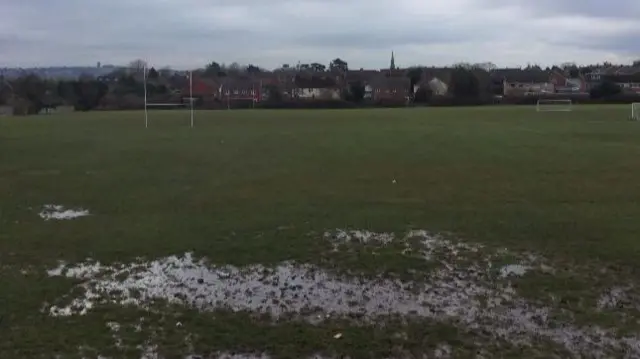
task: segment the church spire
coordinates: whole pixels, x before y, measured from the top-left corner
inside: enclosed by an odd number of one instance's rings
[[[390,66],[390,70],[395,70],[396,68],[395,63],[394,52],[392,51],[391,55]]]

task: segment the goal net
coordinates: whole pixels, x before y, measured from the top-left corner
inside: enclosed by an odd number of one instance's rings
[[[636,102],[631,104],[631,119],[633,120],[640,121],[640,102]]]
[[[572,111],[572,101],[568,99],[541,99],[537,101],[536,107],[536,111],[541,112],[565,112]]]
[[[190,123],[190,127],[194,127],[194,105],[195,99],[193,96],[193,85],[192,72],[188,72],[189,86],[189,92],[188,97],[183,97],[183,102],[167,103],[158,103],[148,102],[148,93],[147,88],[148,76],[147,69],[146,66],[143,70],[144,86],[144,112],[145,128],[148,128],[149,124],[149,109],[185,109],[189,111]]]

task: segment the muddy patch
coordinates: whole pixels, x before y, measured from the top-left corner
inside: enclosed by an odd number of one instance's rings
[[[634,357],[640,357],[640,337],[618,338],[614,331],[594,326],[584,328],[555,320],[551,309],[519,297],[510,279],[535,271],[548,271],[549,267],[539,255],[511,253],[506,250],[490,251],[481,245],[453,241],[421,231],[413,231],[401,236],[363,231],[336,230],[323,235],[338,250],[351,243],[368,245],[395,246],[405,255],[415,256],[438,264],[432,271],[421,273],[422,281],[404,280],[381,276],[370,278],[337,274],[312,265],[293,262],[283,262],[275,266],[254,265],[243,267],[213,265],[188,253],[154,260],[107,265],[92,261],[70,265],[63,263],[48,272],[49,276],[62,276],[82,280],[79,290],[54,304],[46,304],[44,310],[52,316],[83,315],[106,303],[147,308],[159,301],[196,308],[203,311],[219,310],[240,311],[270,316],[274,320],[298,320],[316,324],[331,319],[346,319],[357,325],[364,323],[381,323],[390,318],[425,319],[448,323],[520,346],[531,346],[542,338],[562,347],[577,356],[585,355],[603,357],[624,352]],[[439,350],[440,355],[447,356],[450,350],[442,346]]]
[[[68,220],[86,216],[90,215],[89,211],[81,208],[71,209],[66,208],[61,205],[57,205],[49,204],[43,206],[42,210],[39,212],[39,216],[46,221],[51,220]]]
[[[524,275],[527,271],[531,269],[530,267],[520,264],[510,264],[504,266],[500,268],[500,273],[501,277],[506,278],[512,276],[520,277]]]
[[[632,309],[640,312],[640,294],[637,288],[633,286],[627,286],[625,287],[617,287],[611,288],[600,295],[597,303],[598,309],[602,311],[622,309]]]

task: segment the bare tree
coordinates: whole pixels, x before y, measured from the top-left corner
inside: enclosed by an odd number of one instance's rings
[[[454,69],[455,68],[459,68],[470,69],[474,68],[474,65],[470,63],[466,62],[460,62],[453,64]]]
[[[482,69],[488,72],[489,72],[493,71],[497,69],[497,67],[494,63],[490,62],[483,62],[481,63],[477,63],[473,64],[473,67],[476,68]]]
[[[311,70],[312,70],[315,72],[323,72],[326,70],[326,66],[322,64],[315,62],[309,65]]]
[[[222,71],[223,71],[222,66],[218,63],[214,61],[212,61],[212,62],[206,65],[204,71],[204,75],[207,76],[219,76]]]
[[[528,70],[542,71],[542,67],[538,64],[534,63],[527,63],[527,66],[523,69]]]
[[[228,71],[234,73],[239,73],[241,70],[241,65],[236,62],[232,62],[228,67]]]
[[[330,71],[335,71],[345,73],[348,71],[348,63],[340,58],[336,58],[330,62],[329,67]]]
[[[284,64],[278,68],[277,68],[273,71],[288,72],[295,71],[296,69],[297,68],[290,66],[292,65],[286,64]]]
[[[261,68],[252,64],[250,64],[246,66],[245,71],[252,74],[259,73],[263,71]]]
[[[137,59],[132,61],[128,64],[128,66],[129,70],[134,73],[142,73],[147,66],[147,62],[141,59]]]

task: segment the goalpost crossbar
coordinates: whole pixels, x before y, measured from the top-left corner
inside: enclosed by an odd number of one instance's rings
[[[573,104],[571,100],[567,99],[550,99],[546,100],[538,100],[536,104],[536,112],[554,112],[558,111],[563,112],[569,112],[573,110]]]

